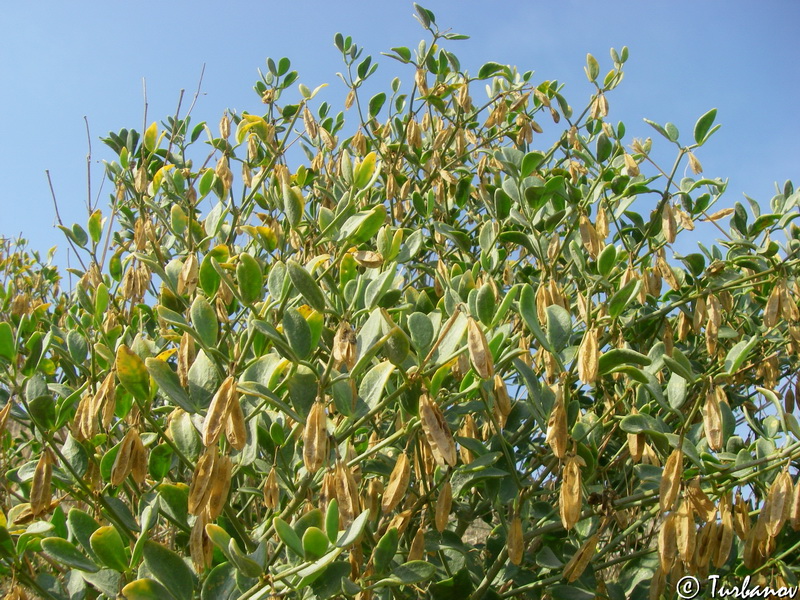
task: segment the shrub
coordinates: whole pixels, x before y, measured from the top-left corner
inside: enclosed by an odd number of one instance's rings
[[[703,177],[696,153],[716,130],[714,109],[699,118],[688,140],[671,124],[650,123],[677,155],[671,167],[660,167],[650,156],[652,141],[625,140],[625,125],[607,123],[608,98],[622,78],[628,50],[612,51],[608,75],[589,54],[585,72],[596,89],[585,108],[572,109],[557,81],[533,82],[532,73],[490,62],[470,76],[449,47],[464,36],[438,30],[432,12],[416,7],[429,39],[415,50],[394,47],[388,55],[407,66],[412,82],[365,98],[361,87],[379,66],[347,37],[334,37],[346,66],[344,111],[317,101],[287,60],[272,61],[255,87],[265,112],[224,114],[217,131],[182,116],[105,138],[116,157],[106,170],[115,190],[109,209],[63,231],[82,260],[74,290],[60,293],[57,273],[23,246],[4,245],[0,346],[4,482],[0,566],[11,599],[32,592],[44,598],[335,598],[506,598],[671,597],[682,573],[796,584],[800,491],[789,471],[800,455],[800,428],[793,414],[798,349],[797,195],[789,182],[768,204],[713,211],[726,185]],[[682,256],[672,250],[697,221],[711,221],[725,239]],[[545,127],[558,141],[543,150],[536,143]],[[472,97],[486,84],[488,100]],[[687,165],[697,177],[678,177]]]

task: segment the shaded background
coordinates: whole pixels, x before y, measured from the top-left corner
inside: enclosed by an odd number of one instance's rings
[[[0,44],[0,215],[0,236],[24,235],[33,249],[44,252],[57,244],[56,263],[66,265],[66,242],[54,226],[55,213],[44,169],[49,169],[65,225],[87,222],[87,117],[92,145],[92,198],[106,214],[111,185],[101,186],[104,160],[114,156],[97,138],[123,128],[144,129],[143,79],[147,85],[148,123],[174,114],[181,89],[185,90],[183,113],[191,102],[204,64],[203,88],[192,113],[192,122],[208,121],[214,132],[224,109],[263,113],[263,106],[252,88],[267,58],[289,57],[302,82],[312,89],[322,83],[330,84],[318,98],[332,103],[335,113],[342,107],[347,88],[335,75],[344,65],[331,40],[341,31],[381,63],[369,90],[387,89],[394,75],[411,84],[413,68],[378,55],[393,46],[414,46],[427,35],[414,18],[412,2],[317,1],[275,2],[59,2],[45,1],[4,6]],[[575,108],[584,106],[593,90],[582,71],[587,51],[599,59],[602,77],[611,67],[609,47],[631,49],[623,83],[609,95],[611,122],[623,121],[627,126],[626,142],[650,136],[671,161],[674,151],[642,118],[675,123],[688,144],[695,120],[713,106],[718,108],[717,122],[723,126],[697,154],[708,177],[729,178],[730,184],[722,206],[731,206],[748,194],[766,207],[775,192],[774,183],[797,177],[799,151],[800,41],[794,29],[800,20],[800,4],[790,0],[758,3],[742,1],[670,2],[486,2],[429,0],[421,4],[435,12],[438,27],[470,35],[470,39],[448,45],[471,74],[489,60],[536,71],[532,82],[556,79],[566,84],[563,94]],[[472,90],[476,103],[484,96],[477,84]]]

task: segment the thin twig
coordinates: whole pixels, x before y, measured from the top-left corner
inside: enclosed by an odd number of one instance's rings
[[[87,166],[87,208],[89,213],[93,212],[92,203],[91,180],[91,166],[92,148],[90,131],[87,116],[84,116],[87,137],[88,151],[86,158]]]

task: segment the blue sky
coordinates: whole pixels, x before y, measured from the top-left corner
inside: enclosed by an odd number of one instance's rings
[[[96,195],[104,173],[100,160],[113,158],[98,138],[123,127],[143,130],[142,79],[147,80],[148,123],[174,114],[180,90],[186,89],[185,108],[191,100],[204,63],[205,76],[192,121],[206,120],[215,126],[225,108],[258,112],[261,106],[252,88],[267,57],[289,57],[308,87],[330,83],[321,98],[341,107],[346,90],[335,74],[344,66],[332,43],[334,33],[342,31],[382,63],[375,77],[385,88],[396,74],[406,82],[414,76],[410,70],[378,54],[396,45],[415,46],[425,33],[413,17],[412,2],[317,1],[275,2],[57,2],[45,0],[33,3],[19,2],[4,6],[0,44],[0,174],[0,236],[24,235],[41,252],[58,244],[58,264],[65,264],[66,243],[57,229],[45,169],[50,169],[64,224],[86,223],[86,166],[87,140],[84,117],[88,119],[93,148],[92,189]],[[635,2],[622,1],[488,2],[430,0],[421,4],[435,12],[439,26],[472,36],[450,46],[471,73],[490,60],[535,70],[534,81],[557,79],[566,84],[565,95],[574,106],[583,105],[591,91],[583,71],[587,51],[599,58],[602,74],[610,68],[609,47],[630,47],[624,83],[609,96],[612,120],[626,123],[628,143],[635,137],[659,137],[641,118],[674,122],[689,141],[695,119],[714,106],[723,127],[698,154],[708,177],[730,178],[726,206],[743,199],[743,192],[767,206],[777,180],[798,179],[800,126],[800,38],[796,32],[800,2],[705,1]],[[104,188],[99,207],[106,208],[109,185]]]

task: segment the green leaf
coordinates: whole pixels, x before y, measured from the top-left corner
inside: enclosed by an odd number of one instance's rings
[[[311,526],[306,529],[302,538],[302,544],[306,560],[315,560],[321,558],[325,553],[329,546],[329,541],[326,533],[317,527]]]
[[[697,376],[694,372],[688,359],[675,347],[673,350],[672,356],[664,355],[663,358],[665,365],[674,373],[680,376],[689,383],[693,383],[697,381]]]
[[[0,322],[0,356],[6,359],[10,362],[14,361],[16,354],[16,348],[14,342],[13,332],[9,323],[5,321]]]
[[[756,346],[759,340],[759,336],[754,336],[747,340],[742,340],[732,347],[726,356],[724,363],[726,372],[729,376],[734,374],[748,358],[750,353]]]
[[[335,545],[340,548],[345,548],[358,541],[363,532],[369,518],[369,510],[364,510],[339,537]]]
[[[478,74],[478,79],[486,79],[503,70],[504,66],[498,63],[494,62],[487,62],[479,69]]]
[[[377,588],[388,586],[416,584],[427,580],[434,576],[436,569],[434,565],[426,561],[420,560],[416,560],[407,562],[394,568],[391,576],[376,583],[373,587]]]
[[[151,153],[155,150],[158,132],[157,124],[158,123],[154,122],[149,125],[145,131],[143,139],[143,144],[146,150]]]
[[[425,313],[415,312],[408,316],[408,327],[410,334],[412,344],[419,355],[421,359],[430,348],[433,342],[435,333],[433,325]]]
[[[664,127],[655,122],[645,118],[643,120],[657,131],[668,140],[672,141],[669,134]]]
[[[323,575],[328,566],[339,556],[343,550],[342,548],[333,548],[330,552],[307,567],[299,571],[298,574],[301,578],[300,582],[296,585],[299,590],[310,584]]]
[[[324,313],[326,305],[325,297],[314,277],[301,265],[290,258],[287,262],[287,268],[289,276],[294,286],[307,302],[312,307],[322,313]]]
[[[198,275],[200,287],[209,299],[215,294],[219,288],[221,279],[213,265],[212,259],[220,263],[226,263],[229,259],[229,252],[227,246],[223,245],[219,245],[208,252],[201,262]]]
[[[216,312],[205,297],[197,295],[191,305],[190,312],[193,327],[202,343],[209,348],[214,348],[217,343],[219,326],[216,315]]]
[[[88,513],[76,508],[72,508],[67,515],[67,524],[69,531],[74,539],[88,552],[94,556],[94,552],[91,548],[91,535],[101,526]]]
[[[69,567],[83,571],[94,572],[99,571],[99,567],[94,562],[88,558],[74,545],[66,540],[56,537],[45,538],[41,541],[42,549],[45,552],[57,561]]]
[[[116,366],[117,376],[120,382],[127,391],[136,399],[141,402],[148,401],[150,394],[149,375],[145,365],[141,358],[126,345],[122,344],[118,348],[116,356]]]
[[[226,562],[213,568],[204,581],[201,593],[201,600],[216,600],[229,598],[236,588],[235,570],[232,564]]]
[[[100,210],[95,210],[91,214],[87,225],[91,239],[95,244],[99,242],[102,236],[102,214]]]
[[[390,50],[394,52],[402,59],[402,61],[406,63],[410,61],[411,57],[411,51],[406,47],[394,47]]]
[[[308,323],[299,311],[293,307],[289,307],[284,313],[282,322],[284,333],[292,350],[301,360],[307,358],[312,349],[312,337],[310,328]]]
[[[697,121],[694,127],[694,137],[695,141],[698,145],[702,145],[706,140],[717,113],[717,109],[713,108],[700,117]]]
[[[128,567],[128,562],[122,538],[116,528],[112,526],[103,526],[94,531],[90,537],[90,544],[94,553],[103,564],[110,568],[123,573]]]
[[[381,574],[387,570],[398,548],[399,540],[399,535],[396,527],[392,527],[383,535],[374,548],[372,555],[372,563],[376,574]]]
[[[157,580],[173,595],[180,600],[191,600],[195,584],[194,576],[191,570],[179,555],[160,544],[148,540],[144,545],[144,563]]]
[[[597,260],[597,266],[599,274],[604,278],[608,277],[616,263],[617,251],[616,246],[609,243],[600,254]]]
[[[372,118],[376,117],[378,115],[384,104],[386,99],[386,93],[380,92],[371,98],[369,102],[369,117]]]
[[[285,521],[279,517],[275,517],[273,524],[278,535],[285,545],[297,555],[303,557],[305,553],[302,541],[295,532],[293,528]]]
[[[122,590],[122,595],[128,600],[169,600],[174,597],[158,582],[148,578],[142,578],[134,581],[126,585]]]
[[[569,342],[572,332],[572,323],[570,314],[563,307],[554,304],[546,307],[547,323],[547,338],[550,345],[557,353],[565,348]]]
[[[535,294],[533,287],[529,284],[525,284],[520,294],[519,305],[519,313],[528,328],[540,344],[548,351],[552,351],[552,347],[547,336],[544,333],[539,322],[537,312]]]
[[[633,298],[635,297],[639,289],[641,282],[637,279],[631,279],[627,284],[614,293],[614,294],[609,302],[609,314],[612,318],[616,318],[620,316]]]
[[[608,351],[602,354],[598,361],[598,374],[603,375],[609,373],[614,368],[624,364],[631,364],[643,366],[649,365],[652,361],[649,357],[630,349],[624,348],[616,348]]]
[[[591,54],[587,54],[586,60],[587,64],[585,68],[586,75],[590,82],[595,82],[599,74],[599,63]]]
[[[167,443],[156,445],[150,452],[148,459],[148,470],[151,476],[155,480],[160,480],[164,478],[168,475],[172,465],[172,461],[174,453],[172,449]]]
[[[161,390],[176,404],[184,410],[190,413],[197,413],[197,408],[191,400],[188,394],[181,385],[179,377],[168,363],[160,359],[151,357],[145,360],[145,365],[149,374],[158,385]]]
[[[221,527],[212,523],[210,523],[205,526],[206,533],[211,541],[227,556],[229,551],[229,547],[232,537]]]
[[[332,544],[337,541],[339,530],[339,520],[338,501],[336,498],[332,498],[328,504],[325,521],[325,528],[328,538]]]
[[[241,298],[245,304],[251,304],[261,299],[263,292],[263,274],[259,262],[249,254],[244,252],[239,254],[239,260],[236,271],[238,287]]]

